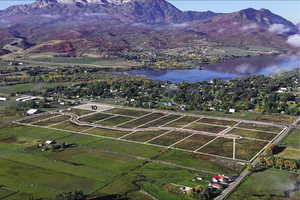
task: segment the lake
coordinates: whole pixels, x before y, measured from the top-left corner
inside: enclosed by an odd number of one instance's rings
[[[127,73],[131,75],[142,76],[154,80],[168,81],[175,82],[188,82],[209,81],[213,79],[229,80],[234,78],[257,74],[269,75],[281,72],[286,71],[300,67],[300,59],[299,55],[281,55],[277,56],[262,56],[242,58],[228,60],[222,63],[206,65],[204,69],[195,69],[173,70],[162,70],[144,69],[127,71]]]

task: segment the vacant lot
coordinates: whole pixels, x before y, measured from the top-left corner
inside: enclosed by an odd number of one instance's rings
[[[197,123],[199,122],[195,122],[191,124],[188,126],[184,128],[188,129],[192,129],[194,130],[207,132],[214,133],[218,133],[226,129],[226,127],[216,126],[211,125],[207,124]]]
[[[238,139],[240,140],[236,140],[236,158],[238,159],[245,160],[249,160],[259,152],[262,148],[268,144],[268,142],[265,142],[253,140],[243,139]]]
[[[133,120],[133,118],[124,116],[117,116],[110,118],[109,118],[95,123],[101,125],[106,126],[116,126],[123,123],[128,121]]]
[[[184,126],[189,124],[190,123],[195,121],[199,119],[198,117],[189,116],[185,116],[175,121],[165,125],[165,127],[176,127],[180,128]]]
[[[85,132],[90,134],[103,136],[117,138],[122,137],[124,135],[128,134],[129,132],[120,131],[108,129],[98,128],[92,128],[94,129],[90,129],[86,131]]]
[[[46,114],[36,116],[28,118],[29,119],[25,119],[19,122],[23,123],[34,123],[40,120],[42,120],[56,116],[60,116],[57,114],[46,113]]]
[[[237,126],[243,128],[254,129],[258,130],[271,132],[278,133],[283,129],[278,127],[273,126],[261,125],[262,124],[246,123],[241,123]]]
[[[241,135],[239,136],[245,137],[258,139],[267,140],[271,140],[275,137],[277,136],[277,135],[273,133],[260,131],[256,130],[249,130],[243,129],[235,128],[233,129],[226,134],[228,134]]]
[[[232,126],[238,123],[235,121],[223,120],[217,119],[207,118],[203,118],[198,121],[200,122],[212,124],[227,126]]]
[[[141,142],[145,142],[164,133],[167,131],[145,131],[143,132],[135,132],[125,137],[124,139],[129,140],[131,140]]]
[[[210,154],[232,158],[233,154],[233,140],[231,139],[221,138],[217,138],[217,139],[207,145],[198,151]]]
[[[48,126],[58,123],[68,120],[71,117],[64,115],[60,116],[59,116],[49,119],[48,119],[34,123],[32,124],[36,125],[43,126]]]
[[[166,146],[169,146],[181,140],[190,135],[191,135],[190,133],[178,132],[175,131],[168,133],[162,136],[157,138],[150,142],[150,143],[155,144]]]
[[[251,175],[238,187],[236,191],[234,191],[228,199],[231,200],[238,200],[247,198],[253,200],[281,200],[285,199],[294,200],[298,200],[300,193],[297,189],[300,181],[300,176],[296,174],[291,173],[284,171],[273,169],[269,169],[262,172],[255,173]]]
[[[103,113],[95,113],[97,114],[90,115],[86,117],[81,118],[80,121],[83,121],[93,123],[97,121],[105,119],[114,116],[109,114]]]
[[[155,121],[149,123],[143,126],[142,127],[142,128],[151,127],[155,127],[162,126],[166,124],[179,118],[180,116],[181,115],[176,115],[170,114],[172,115],[168,115]]]
[[[156,119],[161,117],[165,115],[166,114],[160,113],[152,113],[152,114],[145,116],[130,122],[126,123],[120,127],[127,128],[134,128],[140,126],[149,122]]]
[[[51,127],[54,128],[65,130],[74,131],[79,132],[87,129],[91,127],[87,126],[80,126],[73,123],[69,121],[65,121],[67,122],[63,122],[53,126]]]
[[[65,111],[66,112],[73,113],[79,116],[85,115],[88,114],[93,113],[93,111],[80,109],[74,108],[72,108]]]
[[[113,109],[105,111],[106,113],[110,113],[115,114],[124,115],[134,117],[140,117],[144,115],[149,114],[150,112],[139,110],[128,109],[118,108],[113,108]]]
[[[197,134],[175,145],[176,148],[179,148],[187,150],[195,150],[206,144],[208,142],[215,138],[216,137],[202,135],[198,134]]]

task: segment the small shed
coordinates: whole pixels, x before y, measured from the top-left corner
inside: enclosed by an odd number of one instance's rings
[[[36,114],[40,111],[37,109],[29,109],[26,113],[27,115],[31,115]]]

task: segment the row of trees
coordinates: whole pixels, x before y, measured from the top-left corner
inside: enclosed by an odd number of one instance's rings
[[[300,103],[296,96],[291,92],[281,93],[275,92],[281,87],[287,87],[296,88],[295,81],[298,77],[293,74],[284,78],[276,78],[261,76],[252,76],[245,78],[240,78],[228,81],[216,80],[212,82],[182,83],[174,84],[166,82],[154,81],[136,78],[123,78],[99,81],[91,83],[83,83],[75,85],[71,87],[62,86],[50,89],[44,95],[58,93],[68,98],[82,97],[85,98],[121,98],[125,99],[128,105],[139,107],[154,108],[160,108],[165,103],[170,103],[173,105],[185,105],[186,110],[198,110],[207,111],[212,110],[223,111],[227,111],[231,108],[238,110],[249,110],[272,113],[278,113],[282,112],[293,115],[300,115]]]

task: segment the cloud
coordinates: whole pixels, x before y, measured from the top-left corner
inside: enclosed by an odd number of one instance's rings
[[[278,34],[282,34],[286,33],[290,31],[290,28],[289,28],[282,24],[272,24],[268,29],[268,31],[274,33]]]
[[[295,47],[300,48],[300,34],[295,34],[293,35],[288,37],[287,43],[292,46]]]
[[[252,24],[248,24],[241,27],[241,30],[244,31],[250,30],[253,29],[257,29],[258,27],[259,26],[255,23],[250,23]]]

